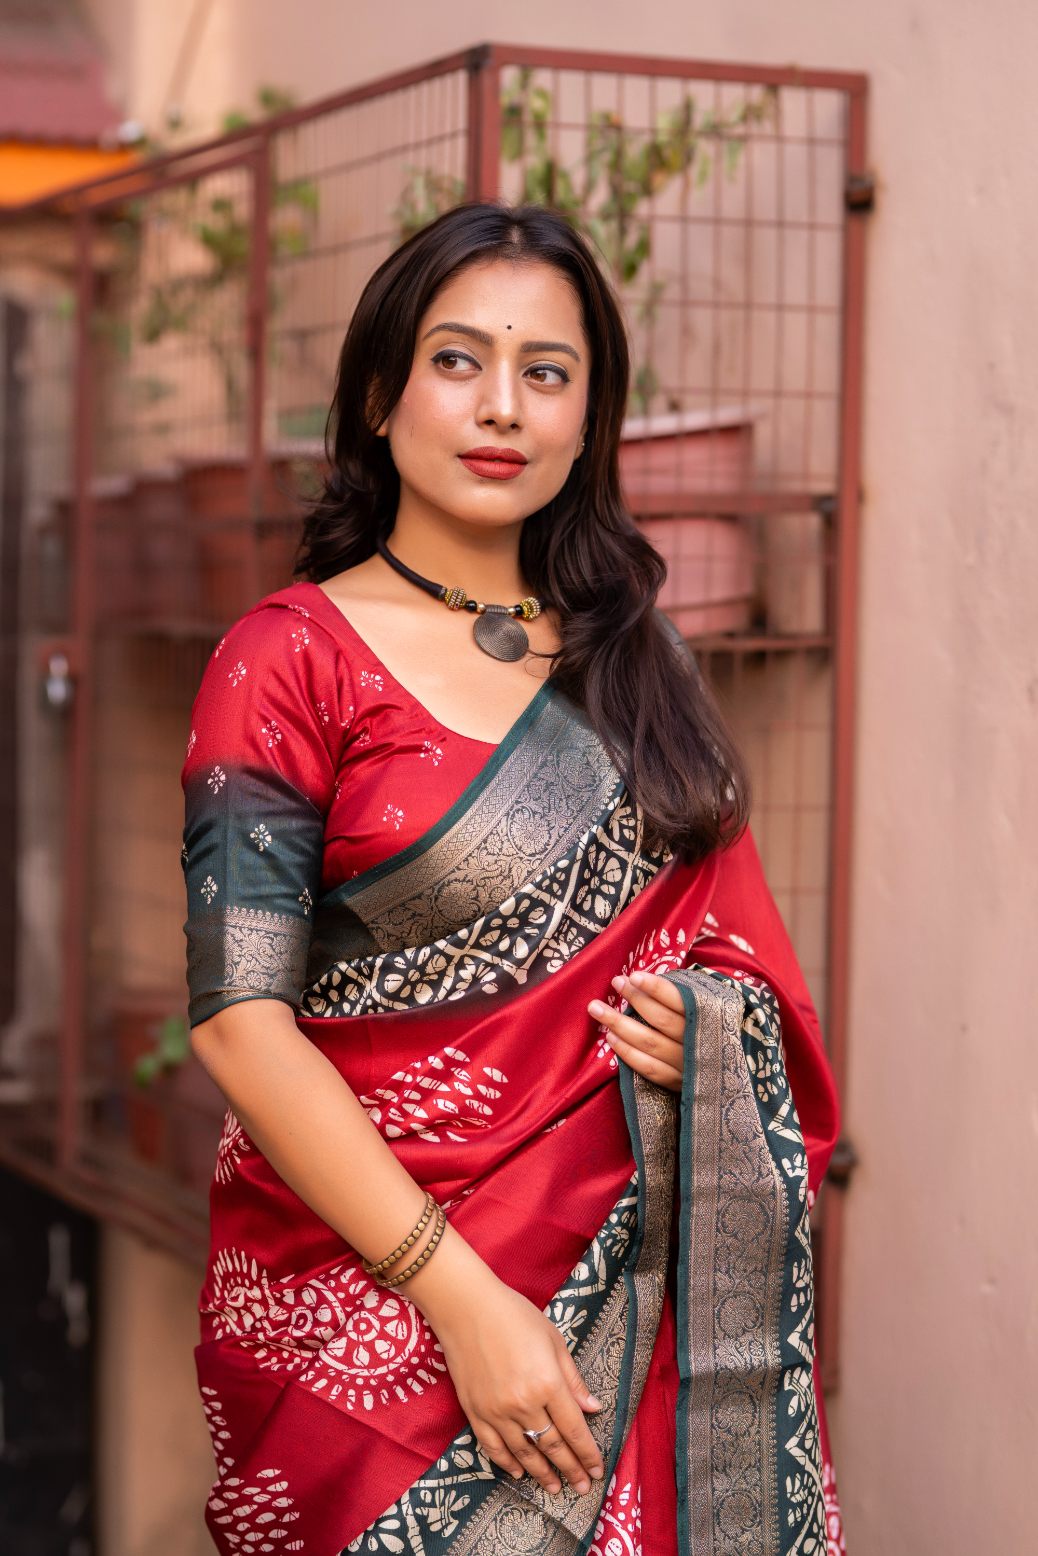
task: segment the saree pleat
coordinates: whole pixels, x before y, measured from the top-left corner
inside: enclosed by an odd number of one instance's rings
[[[403,1292],[377,1287],[354,1252],[281,1181],[228,1111],[211,1193],[212,1251],[201,1296],[202,1338],[195,1355],[219,1471],[205,1516],[221,1552],[538,1553],[643,1552],[640,1501],[662,1499],[653,1527],[683,1556],[822,1556],[832,1498],[816,1395],[809,1212],[836,1137],[837,1103],[813,1008],[749,836],[695,867],[644,848],[639,811],[581,713],[549,683],[447,814],[416,843],[318,900],[297,1025],[333,1062],[405,1166],[494,1271],[549,1316],[604,1409],[586,1417],[606,1470],[587,1493],[549,1494],[529,1475],[516,1482],[483,1454],[460,1406],[435,1336]],[[681,1094],[656,1085],[618,1059],[585,1006],[595,996],[616,1007],[610,977],[642,967],[674,981],[685,1008],[685,1065]],[[667,1485],[634,1487],[617,1470],[634,1457],[658,1474],[661,1450],[631,1438],[641,1401],[656,1409],[665,1383],[672,1415]]]

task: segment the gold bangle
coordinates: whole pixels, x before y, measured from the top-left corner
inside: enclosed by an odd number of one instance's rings
[[[376,1277],[393,1263],[414,1244],[431,1216],[436,1205],[436,1201],[430,1192],[426,1190],[425,1204],[421,1218],[413,1230],[392,1253],[376,1263],[372,1263],[362,1258],[362,1265],[366,1273]]]
[[[437,1205],[437,1219],[435,1229],[428,1243],[413,1263],[400,1273],[384,1279],[380,1279],[380,1284],[388,1288],[393,1288],[409,1278],[418,1271],[431,1256],[444,1232],[446,1224],[446,1215],[441,1206]]]

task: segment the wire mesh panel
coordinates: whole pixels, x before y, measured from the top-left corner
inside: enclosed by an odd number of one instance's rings
[[[66,318],[66,365],[33,389],[33,512],[72,570],[36,573],[29,590],[34,621],[67,638],[79,682],[64,755],[54,743],[45,759],[68,777],[65,996],[61,1025],[63,1160],[96,1186],[122,1172],[124,1206],[153,1211],[163,1194],[173,1241],[200,1240],[218,1102],[181,1060],[186,1040],[179,784],[192,697],[220,634],[260,596],[289,582],[299,533],[299,497],[312,489],[323,458],[323,433],[342,333],[370,272],[407,236],[465,197],[539,201],[563,211],[588,238],[622,300],[634,364],[620,463],[628,505],[669,566],[659,603],[682,630],[717,690],[749,757],[755,789],[753,825],[769,879],[839,1060],[844,970],[856,487],[861,246],[849,196],[864,153],[860,77],[489,46],[374,83],[85,189],[68,203],[78,231],[77,320]]]
[[[296,452],[306,458],[321,451],[335,363],[345,328],[362,289],[374,269],[404,238],[465,197],[467,172],[467,73],[456,68],[376,94],[362,93],[342,107],[274,133],[271,144],[272,187],[276,192],[271,211],[272,246],[268,328],[269,380],[265,427],[270,446],[283,457]]]
[[[759,79],[721,79],[706,69],[635,60],[603,70],[577,57],[515,53],[501,55],[499,109],[500,189],[509,200],[530,198],[562,208],[591,241],[624,302],[634,373],[620,461],[628,503],[670,568],[659,602],[694,644],[748,751],[756,787],[755,828],[767,871],[823,1016],[827,1005],[828,828],[830,819],[832,502],[838,478],[846,118],[846,92]]]

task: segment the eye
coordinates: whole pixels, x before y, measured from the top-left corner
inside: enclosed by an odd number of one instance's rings
[[[557,374],[556,383],[566,383],[570,381],[569,376],[562,367],[552,364],[536,364],[526,371],[532,374]],[[551,381],[541,378],[538,382],[549,382]]]
[[[474,359],[466,354],[456,350],[445,348],[435,354],[431,361],[435,364],[444,364],[452,361],[457,362],[466,362],[478,367]],[[453,372],[453,369],[448,368],[447,372]]]

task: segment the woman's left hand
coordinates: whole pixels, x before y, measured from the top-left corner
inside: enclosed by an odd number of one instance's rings
[[[607,1039],[620,1057],[649,1080],[675,1092],[681,1092],[684,1061],[685,1010],[681,995],[673,983],[658,975],[638,970],[629,977],[619,975],[612,980],[613,987],[645,1020],[639,1021],[600,1001],[592,1000],[587,1009],[607,1030]]]

